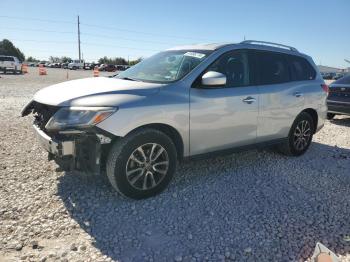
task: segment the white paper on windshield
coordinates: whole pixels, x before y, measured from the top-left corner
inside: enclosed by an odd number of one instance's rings
[[[200,59],[204,57],[205,55],[205,54],[194,52],[187,52],[183,55],[186,56],[188,56],[198,58]]]

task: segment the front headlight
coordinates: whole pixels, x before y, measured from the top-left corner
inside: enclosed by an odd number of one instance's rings
[[[64,107],[59,109],[48,122],[45,127],[46,129],[51,131],[56,130],[60,130],[70,128],[87,128],[95,125],[101,122],[118,110],[114,107]]]

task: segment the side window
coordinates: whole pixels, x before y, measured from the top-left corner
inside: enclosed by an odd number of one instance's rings
[[[299,57],[290,55],[288,59],[289,59],[290,66],[292,75],[292,80],[297,81],[309,80],[313,80],[315,78],[316,74],[315,70],[314,69],[306,59]]]
[[[225,54],[220,57],[212,64],[207,68],[206,72],[210,71],[214,71],[219,72],[225,75],[227,79],[226,86],[224,87],[235,87],[246,86],[250,84],[249,77],[249,69],[248,56],[245,51],[233,51]]]
[[[260,84],[264,85],[282,83],[290,81],[288,65],[285,55],[271,52],[257,52],[257,59],[259,67],[260,75]]]

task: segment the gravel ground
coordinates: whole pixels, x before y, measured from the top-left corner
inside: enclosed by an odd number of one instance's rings
[[[115,193],[104,177],[96,177],[72,172],[66,173],[57,171],[55,163],[47,162],[47,155],[36,141],[31,126],[32,119],[18,117],[21,108],[38,89],[48,85],[66,80],[66,70],[49,69],[47,76],[37,76],[37,69],[30,68],[30,73],[24,76],[0,75],[0,137],[0,244],[0,261],[206,261],[304,261],[311,257],[316,243],[320,241],[332,250],[344,261],[350,261],[350,118],[338,117],[327,124],[315,137],[309,151],[304,156],[297,158],[287,158],[271,151],[250,151],[217,158],[181,163],[174,179],[165,192],[151,199],[136,201],[123,198]],[[69,71],[69,79],[91,76],[93,71]]]

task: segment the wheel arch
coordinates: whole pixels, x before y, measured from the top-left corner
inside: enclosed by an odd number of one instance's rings
[[[140,126],[130,131],[126,134],[126,136],[132,133],[141,129],[147,128],[151,128],[162,132],[168,136],[173,142],[176,148],[178,159],[178,160],[182,160],[184,155],[184,143],[182,138],[178,130],[171,126],[167,124],[159,123],[150,123],[152,124],[148,124]]]
[[[309,114],[312,118],[314,126],[314,131],[312,132],[316,133],[317,128],[318,124],[318,114],[316,110],[311,108],[306,108],[308,109],[305,109],[300,113],[304,112]]]

